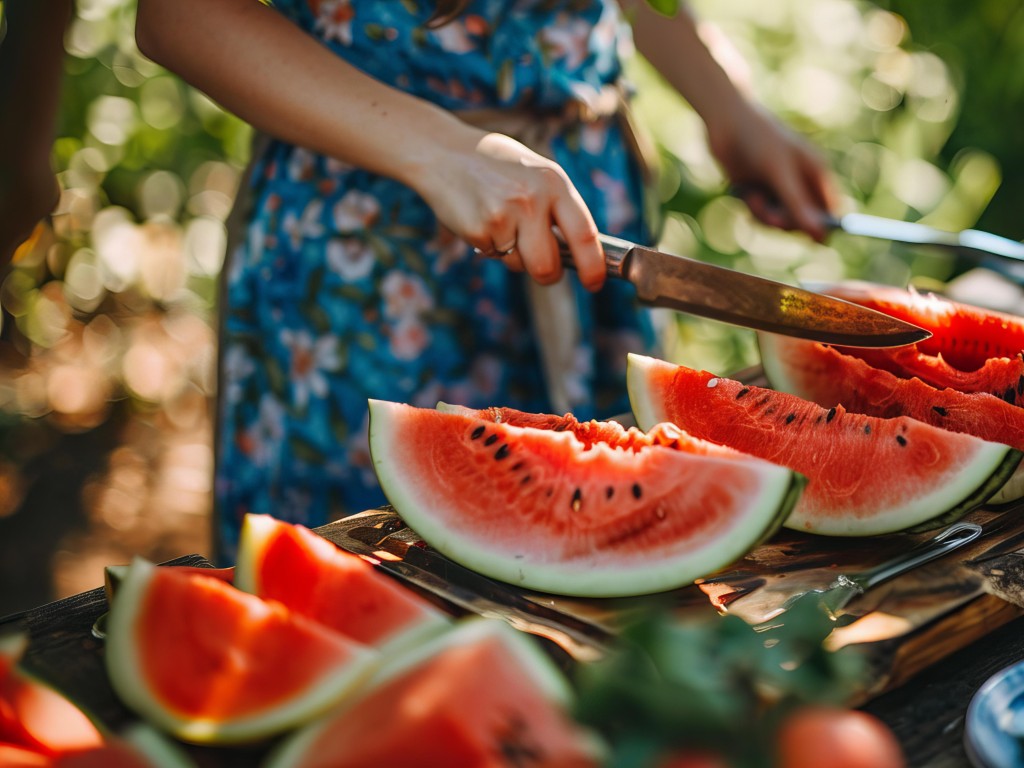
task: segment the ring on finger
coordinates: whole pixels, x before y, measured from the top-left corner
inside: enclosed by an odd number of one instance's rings
[[[495,249],[497,253],[503,256],[508,256],[515,252],[516,248],[516,242],[514,239],[512,242],[504,247],[499,247]]]

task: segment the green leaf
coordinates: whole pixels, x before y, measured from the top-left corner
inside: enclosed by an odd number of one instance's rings
[[[680,0],[647,0],[648,4],[656,11],[666,16],[674,16],[678,13],[680,6]]]

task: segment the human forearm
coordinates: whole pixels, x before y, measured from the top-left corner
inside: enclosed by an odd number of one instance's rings
[[[58,108],[64,56],[63,35],[72,7],[71,0],[6,0],[7,35],[0,47],[0,187],[0,263],[5,263],[14,249],[38,221],[54,207],[59,192],[49,163]]]
[[[705,122],[710,149],[731,181],[749,190],[745,197],[755,215],[766,223],[783,228],[800,228],[819,241],[826,236],[825,213],[834,207],[835,194],[825,165],[810,145],[775,119],[738,89],[702,41],[693,18],[684,5],[671,19],[658,14],[643,0],[621,0],[633,19],[634,38],[638,49],[662,75],[686,99]]]
[[[684,4],[673,17],[667,17],[653,10],[645,0],[620,0],[632,21],[634,40],[638,50],[676,91],[684,96],[712,132],[726,125],[732,113],[746,107],[744,98],[712,55],[699,36],[695,19]]]
[[[417,186],[425,165],[439,152],[464,147],[478,140],[480,134],[441,109],[391,88],[360,72],[273,10],[254,0],[139,0],[137,39],[143,52],[207,94],[261,131],[290,142]]]

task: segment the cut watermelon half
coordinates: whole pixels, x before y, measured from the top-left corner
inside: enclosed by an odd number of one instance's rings
[[[618,425],[609,427],[618,438],[582,441],[571,430],[541,429],[491,421],[470,413],[449,413],[380,401],[370,401],[370,449],[382,488],[400,516],[429,544],[458,563],[493,578],[547,592],[584,596],[623,596],[662,591],[686,584],[732,562],[776,529],[798,495],[803,480],[785,468],[678,434],[677,447],[659,444],[638,434],[629,435]]]
[[[235,581],[239,588],[263,598],[279,601],[293,611],[316,621],[357,641],[380,650],[382,654],[392,653],[406,644],[415,644],[449,626],[449,619],[429,603],[358,556],[345,552],[308,529],[267,516],[250,514],[243,519]]]
[[[427,765],[450,768],[527,765],[536,768],[596,768],[604,751],[595,736],[570,720],[568,710],[572,692],[562,675],[531,639],[498,620],[473,618],[383,667],[361,696],[318,722],[289,736],[271,756],[265,768],[420,768]]]
[[[1022,453],[1007,446],[940,429],[906,417],[885,419],[850,413],[840,406],[827,409],[793,395],[757,387],[648,357],[629,355],[627,378],[633,412],[640,427],[668,420],[695,435],[789,466],[808,477],[808,485],[785,525],[791,528],[829,535],[855,536],[888,533],[920,526],[932,527],[961,516],[985,501],[1001,487],[1019,465]]]
[[[824,344],[771,334],[759,334],[758,338],[764,372],[773,388],[814,402],[823,407],[842,405],[849,411],[882,418],[907,416],[943,429],[972,435],[993,442],[1003,443],[1024,452],[1024,409],[986,392],[965,393],[951,388],[936,388],[917,378],[901,378],[887,371],[873,367],[861,359]],[[993,504],[1009,503],[1024,495],[1024,468],[1019,467],[1013,476],[987,503]]]
[[[111,606],[107,630],[106,660],[110,680],[120,699],[148,721],[183,740],[196,743],[235,743],[258,740],[300,724],[336,705],[369,675],[379,655],[273,601],[266,601],[232,587],[220,579],[196,573],[186,573],[136,560],[128,570]]]
[[[937,388],[950,388],[965,392],[986,392],[1016,404],[1024,391],[1024,318],[956,302],[931,294],[922,294],[913,289],[905,289],[857,281],[849,281],[820,287],[823,292],[876,310],[922,327],[933,334],[930,338],[916,344],[892,348],[873,349],[840,347],[843,353],[863,360],[871,365],[905,379],[916,377]]]

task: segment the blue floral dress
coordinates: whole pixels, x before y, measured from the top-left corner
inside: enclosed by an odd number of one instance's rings
[[[229,257],[224,294],[216,490],[217,555],[222,563],[233,562],[241,517],[250,511],[312,526],[385,503],[367,452],[367,398],[378,398],[432,407],[440,400],[477,407],[499,404],[532,411],[550,411],[525,295],[525,276],[508,271],[500,262],[482,258],[441,226],[424,202],[404,185],[278,141],[254,160],[245,237]],[[474,0],[458,19],[436,30],[425,27],[434,3],[422,0],[274,0],[277,9],[340,56],[386,83],[457,111],[494,107],[559,108],[619,78],[617,47],[626,40],[615,0]],[[595,296],[576,286],[583,338],[566,382],[573,412],[583,419],[628,411],[624,382],[625,352],[649,347],[650,329],[627,284],[611,282]],[[602,232],[644,240],[640,170],[615,119],[603,119],[567,128],[551,145],[554,157],[573,179]]]

